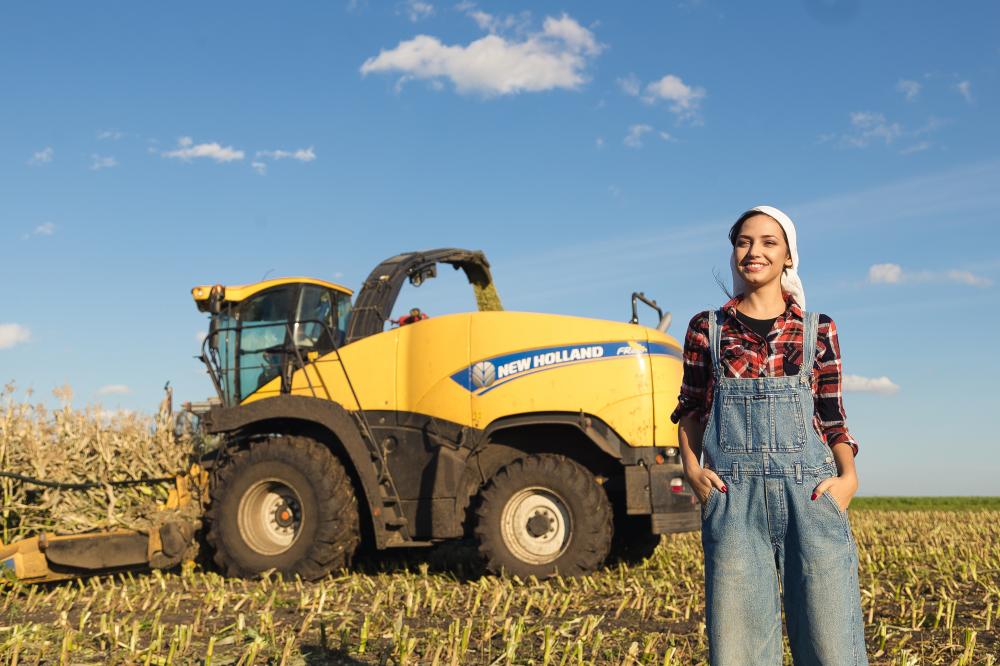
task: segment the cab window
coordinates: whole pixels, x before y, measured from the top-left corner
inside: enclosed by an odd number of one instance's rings
[[[338,318],[337,295],[329,289],[312,285],[304,285],[300,292],[294,326],[294,339],[296,346],[305,351],[315,351],[321,354],[329,352],[340,342],[338,334],[340,328]]]
[[[289,316],[292,311],[294,291],[290,286],[269,290],[246,301],[239,309],[240,331],[239,393],[242,400],[279,374],[285,348]]]

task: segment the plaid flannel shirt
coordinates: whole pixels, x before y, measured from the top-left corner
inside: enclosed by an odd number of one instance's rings
[[[802,361],[804,324],[802,309],[785,294],[786,310],[775,321],[765,341],[736,318],[735,309],[741,300],[740,295],[732,299],[722,307],[725,314],[721,322],[721,363],[726,377],[787,376],[797,374]],[[822,313],[819,317],[814,366],[812,370],[812,387],[814,398],[814,412],[813,427],[830,448],[839,443],[849,443],[856,457],[859,446],[848,431],[842,399],[841,359],[836,327],[832,319]],[[711,356],[708,346],[708,311],[703,311],[692,317],[685,337],[683,379],[677,406],[670,418],[675,424],[685,415],[694,415],[705,425],[711,412],[714,384]]]

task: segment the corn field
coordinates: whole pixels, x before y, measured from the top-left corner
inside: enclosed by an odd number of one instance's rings
[[[194,457],[194,441],[186,437],[175,437],[169,410],[153,418],[126,412],[107,412],[94,405],[79,411],[72,407],[72,390],[66,386],[53,391],[61,406],[51,410],[42,404],[16,399],[16,387],[12,383],[0,388],[0,470],[55,483],[91,483],[94,487],[82,491],[39,486],[8,478],[0,478],[0,498],[2,502],[2,530],[0,538],[5,542],[44,531],[75,533],[101,528],[147,529],[165,517],[156,504],[166,499],[169,486],[165,484],[122,486],[111,482],[171,477],[187,469]]]
[[[177,571],[98,577],[51,585],[27,585],[0,578],[0,664],[549,664],[694,664],[706,662],[702,553],[698,533],[666,536],[654,556],[640,566],[615,565],[588,577],[545,580],[502,578],[484,575],[471,545],[462,543],[422,550],[362,555],[354,569],[311,584],[272,575],[251,581],[224,578],[192,562]],[[996,664],[1000,646],[996,625],[1000,620],[1000,515],[994,504],[978,511],[952,511],[851,509],[852,526],[859,547],[861,592],[870,660],[874,664]],[[12,459],[11,443],[43,431],[94,464],[105,466],[85,478],[110,479],[115,461],[91,450],[98,445],[146,454],[157,428],[108,422],[96,414],[63,408],[61,415],[16,406],[9,397],[1,406],[0,454],[6,469]],[[92,495],[92,510],[43,493],[32,498],[59,512],[59,525],[78,525],[69,515],[120,525],[130,510],[141,515],[150,497],[129,496],[124,503],[110,501],[106,494]],[[24,494],[3,480],[5,527],[13,512],[21,516],[4,538],[52,524],[41,513],[30,513]],[[151,455],[126,473],[160,474],[184,457],[183,450]],[[53,474],[57,468],[49,461],[37,473]]]

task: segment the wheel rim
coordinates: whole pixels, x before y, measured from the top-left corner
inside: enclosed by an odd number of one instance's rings
[[[520,490],[505,504],[501,517],[501,531],[504,542],[514,556],[529,564],[549,564],[565,552],[571,537],[571,517],[565,501],[550,490],[538,486]]]
[[[238,526],[241,537],[249,547],[260,554],[272,556],[286,552],[295,542],[301,533],[302,517],[301,501],[294,489],[277,479],[272,478],[259,481],[246,491],[241,499],[238,511]]]

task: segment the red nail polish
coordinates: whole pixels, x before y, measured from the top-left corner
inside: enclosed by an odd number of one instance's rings
[[[811,498],[813,500],[815,500],[817,498],[817,494],[814,492],[813,491]]]
[[[727,492],[727,486],[723,485],[721,489],[723,493]]]

